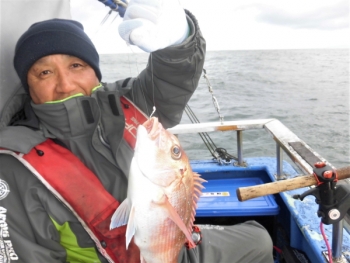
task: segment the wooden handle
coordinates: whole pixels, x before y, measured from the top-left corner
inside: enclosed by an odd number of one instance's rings
[[[290,179],[284,180],[258,185],[248,187],[244,187],[238,188],[236,192],[237,196],[240,201],[245,201],[254,198],[271,194],[274,194],[286,191],[309,186],[316,185],[317,183],[316,179],[315,179],[314,175],[304,175],[300,176]],[[344,167],[336,170],[338,175],[339,180],[345,179],[350,177],[350,166]]]

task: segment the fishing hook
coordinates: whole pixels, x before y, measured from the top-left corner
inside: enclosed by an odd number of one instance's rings
[[[153,110],[149,118],[153,118],[152,117],[156,110],[156,108],[157,107],[153,106]]]

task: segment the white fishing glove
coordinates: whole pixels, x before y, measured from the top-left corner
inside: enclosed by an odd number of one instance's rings
[[[179,44],[185,40],[189,34],[189,28],[184,10],[180,5],[179,0],[131,0],[128,5],[127,9],[125,13],[123,22],[119,26],[119,34],[127,43],[138,46],[141,49],[147,52],[151,52],[174,45]]]

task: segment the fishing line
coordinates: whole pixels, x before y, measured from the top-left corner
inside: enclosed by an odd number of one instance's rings
[[[119,13],[117,12],[115,17],[113,19],[109,25],[110,27],[112,25],[116,18],[117,19],[119,17]]]
[[[154,83],[154,79],[153,64],[153,56],[151,52],[150,54],[150,58],[151,74],[152,89],[153,105],[153,111],[150,116],[151,119],[151,116],[155,113],[156,109],[155,104],[155,97],[154,93],[155,95]]]
[[[143,87],[141,82],[140,81],[141,89],[141,93],[145,103],[145,110],[148,116],[152,117],[156,110],[155,103],[155,93],[154,83],[153,62],[153,57],[151,52],[150,55],[150,60],[151,74],[152,90],[153,106],[153,110],[150,115],[149,113],[151,112],[149,111],[147,102]],[[110,16],[113,11],[112,9],[111,9],[102,20],[94,35],[95,38],[97,34],[101,28],[106,22]],[[120,0],[114,0],[115,3],[124,7],[127,8],[128,4],[123,2]],[[139,70],[137,56],[136,59],[136,67],[137,75],[138,77],[139,76],[140,72]],[[128,54],[128,58],[129,66],[130,76],[132,76],[131,69],[131,64],[130,57]],[[130,50],[132,52],[131,53],[135,55],[135,53],[130,44],[126,43]],[[119,15],[118,11],[117,14],[114,18],[109,25],[110,27],[111,25]],[[131,97],[135,100],[134,88],[131,92]],[[136,81],[140,80],[138,79],[140,78],[136,77]],[[136,109],[134,109],[134,115],[135,117],[135,113]]]
[[[215,159],[218,159],[220,157],[216,154],[216,150],[217,148],[215,144],[207,133],[199,132],[198,134],[201,138],[207,148],[211,154]],[[188,104],[185,107],[185,111],[187,115],[192,123],[200,123],[200,122]]]
[[[112,9],[110,10],[109,11],[101,22],[99,26],[99,28],[105,23],[111,14],[113,10]]]
[[[135,81],[139,80],[138,75],[139,77],[140,71],[139,73],[138,61],[137,56],[132,47],[132,46],[127,43],[127,44],[129,48],[133,54],[135,59],[136,65],[137,77]],[[143,87],[141,81],[140,83],[141,88],[140,90],[145,103],[145,106],[147,115],[149,115],[150,111],[149,111],[146,98]],[[129,65],[130,75],[132,76],[131,68],[131,64],[130,57],[128,54]],[[132,89],[132,96],[134,99],[134,89]],[[153,109],[153,112],[151,113],[151,117],[155,111],[155,109]],[[153,75],[153,70],[152,72],[152,77]],[[136,110],[135,108],[134,113]]]
[[[113,10],[112,9],[110,10],[109,11],[102,20],[100,24],[96,30],[93,37],[94,39],[97,35],[97,34],[102,27],[108,19],[111,14]]]

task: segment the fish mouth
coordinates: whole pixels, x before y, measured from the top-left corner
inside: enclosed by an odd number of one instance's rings
[[[162,125],[158,120],[158,118],[154,117],[152,117],[144,123],[141,125],[145,127],[149,137],[151,140],[155,140],[159,135],[162,130],[164,129]]]

